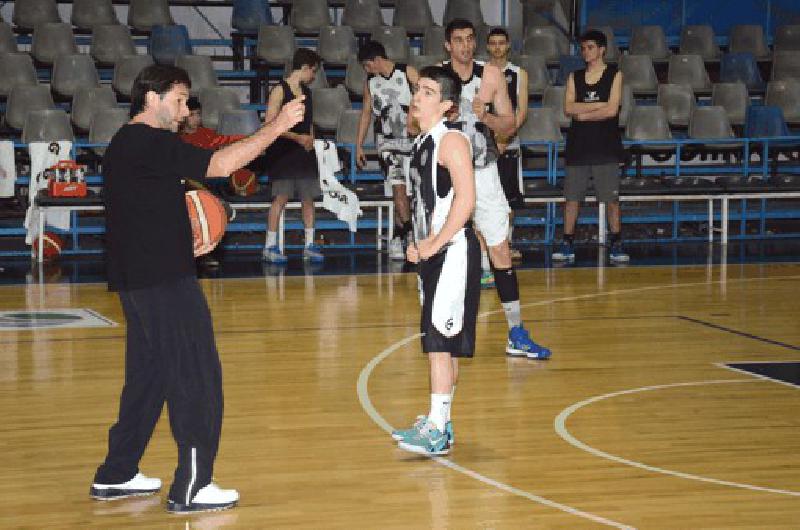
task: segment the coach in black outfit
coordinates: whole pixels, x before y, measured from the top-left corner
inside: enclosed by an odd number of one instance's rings
[[[606,64],[603,58],[607,47],[606,36],[601,31],[591,30],[580,37],[581,54],[587,66],[570,74],[565,93],[565,113],[573,119],[567,134],[565,159],[566,173],[564,184],[565,199],[563,243],[560,249],[553,253],[553,259],[571,261],[575,258],[573,240],[580,202],[584,199],[588,186],[592,184],[598,201],[606,204],[609,229],[609,257],[612,262],[624,262],[629,260],[622,247],[619,200],[620,163],[624,161],[624,152],[618,124],[618,117],[621,101],[623,75],[615,66]]]
[[[114,135],[104,157],[108,289],[118,291],[127,325],[125,377],[117,423],[109,430],[109,451],[103,464],[98,468],[90,492],[92,497],[105,500],[155,493],[161,488],[161,480],[142,475],[137,467],[166,401],[171,429],[178,447],[178,461],[166,508],[174,512],[191,512],[229,508],[238,502],[238,491],[219,489],[211,480],[220,437],[223,409],[222,376],[209,309],[196,277],[191,230],[184,198],[183,178],[225,177],[253,160],[280,135],[302,120],[305,109],[301,97],[283,108],[282,113],[251,136],[215,152],[184,143],[176,133],[180,122],[188,116],[189,78],[184,70],[169,66],[148,66],[137,76],[132,89],[131,120]]]

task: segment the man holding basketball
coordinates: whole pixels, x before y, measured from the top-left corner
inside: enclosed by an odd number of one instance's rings
[[[90,492],[93,498],[104,500],[151,494],[160,490],[161,481],[139,473],[139,463],[166,401],[173,435],[178,447],[178,461],[166,508],[172,512],[195,512],[231,508],[238,502],[238,491],[219,489],[211,479],[220,436],[223,408],[221,367],[215,343],[210,312],[195,273],[191,230],[186,207],[182,180],[226,176],[250,162],[283,133],[303,119],[304,105],[301,97],[286,105],[277,117],[250,136],[214,152],[184,143],[175,132],[187,115],[190,80],[186,72],[176,67],[155,65],[143,69],[134,82],[131,97],[131,120],[114,135],[104,157],[107,264],[109,290],[118,291],[127,326],[125,370],[125,383],[121,395],[118,421],[110,428],[108,454],[96,473]]]

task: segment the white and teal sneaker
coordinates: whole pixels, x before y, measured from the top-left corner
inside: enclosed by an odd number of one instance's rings
[[[391,435],[394,440],[399,442],[411,438],[416,435],[421,426],[426,422],[427,418],[425,415],[420,415],[415,418],[415,421],[411,428],[405,429],[393,430]],[[452,425],[452,421],[448,421],[445,425],[445,432],[448,437],[448,442],[451,447],[454,445],[454,433]]]
[[[398,448],[414,453],[429,456],[438,456],[447,455],[450,450],[450,446],[447,434],[440,431],[431,421],[426,419],[424,423],[415,435],[398,443]]]

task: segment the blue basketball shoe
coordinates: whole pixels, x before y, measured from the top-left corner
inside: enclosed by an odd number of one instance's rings
[[[544,360],[549,359],[551,355],[551,351],[547,348],[537,344],[530,338],[529,333],[522,325],[511,328],[509,332],[506,353],[510,356],[525,356],[530,359]]]
[[[450,445],[447,434],[439,430],[431,421],[426,419],[424,424],[420,426],[416,434],[410,438],[399,442],[398,447],[404,450],[414,453],[429,456],[438,456],[447,455],[450,450]]]
[[[412,438],[427,421],[427,416],[423,415],[417,416],[413,425],[407,429],[400,429],[392,431],[391,435],[394,440],[400,442]],[[454,433],[451,420],[445,423],[445,432],[448,438],[449,445],[454,446]]]

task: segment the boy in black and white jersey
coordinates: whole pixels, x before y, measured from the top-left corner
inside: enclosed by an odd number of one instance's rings
[[[388,185],[391,186],[393,199],[395,206],[395,222],[397,226],[393,240],[389,242],[389,258],[395,260],[404,260],[403,239],[410,230],[410,220],[408,195],[408,168],[411,143],[407,130],[408,110],[411,100],[411,87],[417,82],[418,74],[413,67],[392,61],[387,58],[384,46],[380,42],[370,41],[360,48],[358,58],[367,74],[364,87],[363,106],[356,139],[356,162],[360,168],[367,162],[362,148],[369,126],[370,119],[374,119],[375,125],[376,146],[379,153],[379,160]]]
[[[475,183],[470,142],[464,134],[450,128],[444,117],[458,102],[461,89],[459,78],[451,71],[438,65],[422,69],[411,107],[411,115],[418,123],[421,131],[412,147],[410,174],[414,193],[412,202],[413,240],[407,251],[408,260],[418,264],[419,280],[422,309],[421,321],[422,349],[428,356],[430,365],[431,407],[428,415],[419,417],[411,429],[392,432],[401,449],[427,455],[443,455],[449,452],[452,440],[450,410],[459,357],[472,357],[474,352],[476,320],[480,294],[479,246],[471,221],[475,203]]]

